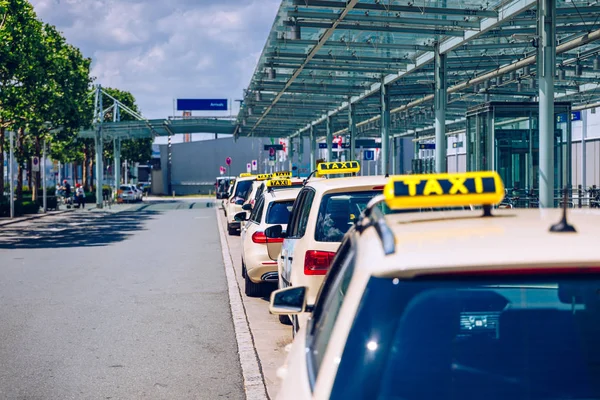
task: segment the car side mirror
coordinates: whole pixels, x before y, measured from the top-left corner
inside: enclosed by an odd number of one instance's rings
[[[252,209],[252,205],[248,203],[247,203],[242,206],[242,210],[251,211]]]
[[[269,239],[275,239],[284,238],[285,236],[282,225],[274,225],[265,229],[265,236]]]
[[[234,215],[234,220],[238,222],[241,222],[246,221],[247,217],[246,216],[246,212],[241,212]]]
[[[269,310],[271,314],[278,315],[292,315],[301,313],[307,311],[307,287],[301,286],[293,286],[286,288],[277,290],[271,293]]]

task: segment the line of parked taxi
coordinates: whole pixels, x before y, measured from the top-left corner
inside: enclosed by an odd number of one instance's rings
[[[317,170],[295,188],[291,177],[239,177],[250,180],[249,193],[235,192],[245,201],[226,203],[228,221],[238,222],[229,233],[241,232],[243,243],[242,266],[247,296],[265,296],[265,284],[277,282],[278,290],[271,293],[269,310],[285,323],[292,323],[294,339],[289,355],[278,373],[283,380],[278,399],[528,399],[600,399],[600,254],[594,248],[600,229],[600,213],[592,210],[543,209],[496,209],[504,197],[504,183],[495,171],[379,177],[354,177],[360,167],[357,162],[319,163]]]

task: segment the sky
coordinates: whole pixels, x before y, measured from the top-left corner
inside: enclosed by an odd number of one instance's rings
[[[249,83],[280,4],[280,0],[30,0],[38,16],[42,21],[55,25],[64,35],[68,42],[80,48],[84,55],[92,58],[92,74],[100,85],[128,91],[133,94],[143,115],[149,119],[173,116],[173,98],[225,98],[233,100],[242,98],[243,90]],[[233,101],[234,107],[233,114],[237,113],[237,102]]]

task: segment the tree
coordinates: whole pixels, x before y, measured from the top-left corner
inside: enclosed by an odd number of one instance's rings
[[[31,78],[38,55],[41,32],[41,24],[36,18],[33,8],[27,0],[0,0],[0,165],[3,165],[6,139],[6,131],[9,127],[16,131],[25,126],[28,115],[25,103],[27,93],[24,82]],[[3,196],[4,188],[4,176],[0,173],[0,196]],[[24,156],[26,151],[25,144],[20,149],[18,156]]]

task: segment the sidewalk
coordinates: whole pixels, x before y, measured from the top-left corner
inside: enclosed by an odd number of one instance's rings
[[[128,210],[139,205],[134,203],[132,204],[113,204],[109,209],[108,205],[101,209],[97,208],[95,204],[88,204],[85,209],[79,209],[75,208],[67,209],[62,209],[58,211],[50,211],[46,213],[41,212],[37,214],[26,215],[21,217],[17,217],[12,219],[8,218],[0,218],[0,227],[37,219],[74,212],[93,212],[116,213]]]

